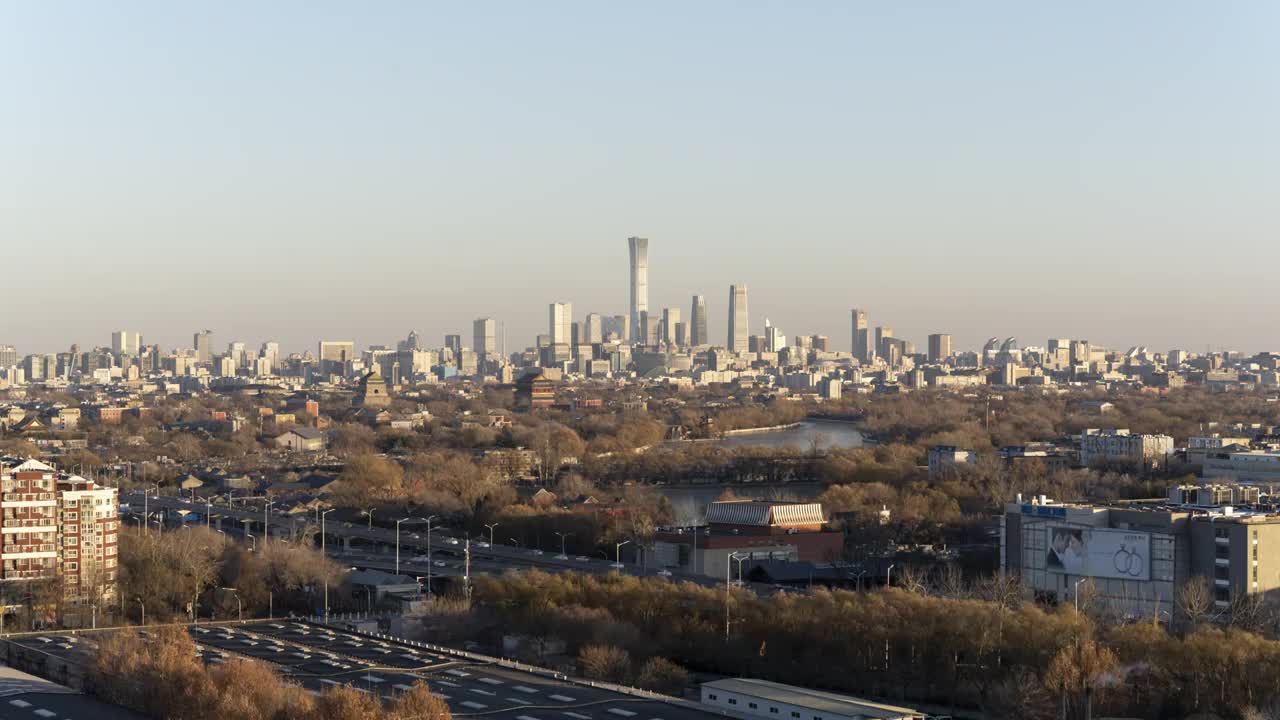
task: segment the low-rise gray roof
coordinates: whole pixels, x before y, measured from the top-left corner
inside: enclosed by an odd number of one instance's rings
[[[705,683],[701,686],[790,705],[808,708],[814,711],[847,718],[865,718],[869,720],[908,720],[925,717],[923,713],[912,709],[873,702],[843,695],[756,679],[732,678]]]

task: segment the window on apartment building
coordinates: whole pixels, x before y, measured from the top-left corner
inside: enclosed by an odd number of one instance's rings
[[[73,536],[64,538],[64,544],[70,546],[74,546],[78,545],[78,538]]]
[[[801,717],[800,713],[797,711],[792,711],[791,713],[791,717],[793,718],[797,718],[797,719]]]
[[[731,699],[728,699],[728,703],[732,705],[736,705],[737,704],[737,700],[733,698],[729,698]]]
[[[1229,529],[1222,527],[1215,527],[1214,532],[1215,538],[1229,538]]]
[[[773,714],[778,714],[780,710],[776,707],[771,707],[770,709],[770,713]]]
[[[66,564],[68,570],[77,570],[78,568],[78,563],[74,562],[69,562]]]
[[[78,550],[65,550],[65,557],[70,558],[74,558],[78,557]]]
[[[749,709],[757,709],[757,703],[752,702],[748,704]]]
[[[709,693],[708,696],[710,700],[718,700],[718,695]]]
[[[1230,557],[1230,547],[1226,545],[1218,545],[1215,549],[1215,557],[1221,559],[1226,559]]]
[[[107,559],[106,562],[106,567],[111,568],[115,567],[117,563],[118,562],[114,559]]]
[[[1215,600],[1221,602],[1229,602],[1230,598],[1230,593],[1228,588],[1219,587],[1215,589]]]
[[[1216,579],[1227,580],[1230,578],[1228,566],[1217,565],[1219,566],[1215,566],[1214,576]]]

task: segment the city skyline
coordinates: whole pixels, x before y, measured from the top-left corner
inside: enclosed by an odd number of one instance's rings
[[[585,5],[565,24],[531,8],[510,7],[499,24],[480,8],[407,6],[352,17],[333,6],[309,8],[305,33],[286,7],[167,8],[11,5],[0,11],[0,66],[20,101],[0,121],[1,238],[10,271],[0,341],[34,352],[108,343],[111,330],[126,326],[167,347],[184,347],[196,327],[251,343],[271,338],[296,351],[327,335],[384,344],[414,328],[428,339],[467,332],[475,316],[503,322],[512,350],[546,324],[545,305],[558,299],[610,316],[629,312],[618,238],[651,238],[648,308],[685,307],[691,293],[708,296],[708,338],[725,337],[724,287],[750,284],[753,306],[791,334],[823,332],[845,350],[849,307],[861,307],[919,345],[931,333],[951,333],[957,348],[973,348],[989,336],[1084,337],[1104,345],[1264,350],[1276,302],[1258,291],[1279,254],[1270,199],[1280,187],[1272,129],[1280,118],[1280,94],[1266,72],[1280,57],[1265,30],[1280,20],[1275,4],[1245,2],[1228,11],[1191,4],[1108,7],[1105,26],[1079,7],[875,8],[826,4],[750,9],[715,2],[684,9],[674,30],[663,13]],[[600,51],[662,35],[658,57]],[[1204,269],[1208,247],[1238,248],[1249,259]],[[49,292],[49,279],[83,292]],[[431,44],[410,28],[434,27]]]

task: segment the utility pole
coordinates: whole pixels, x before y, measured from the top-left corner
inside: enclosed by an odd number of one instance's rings
[[[465,595],[469,603],[471,597],[470,574],[471,554],[470,541],[469,537],[466,542],[464,553],[464,583]]]

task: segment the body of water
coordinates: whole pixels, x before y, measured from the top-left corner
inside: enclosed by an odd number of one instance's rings
[[[858,448],[866,445],[866,440],[855,424],[828,420],[809,419],[800,422],[796,427],[783,429],[734,435],[715,441],[721,447],[764,447],[781,448],[792,447],[802,450],[811,450],[815,441],[820,449],[839,448]]]
[[[654,491],[665,497],[672,503],[679,524],[696,524],[701,522],[708,504],[717,499],[727,490],[742,498],[751,499],[806,502],[814,500],[826,487],[814,482],[779,483],[748,483],[718,484],[714,483],[671,486],[654,486]],[[736,435],[714,441],[718,445],[724,447],[740,447],[791,448],[807,451],[813,448],[815,441],[820,449],[841,448],[858,448],[867,445],[866,439],[853,423],[811,419],[789,428]]]

